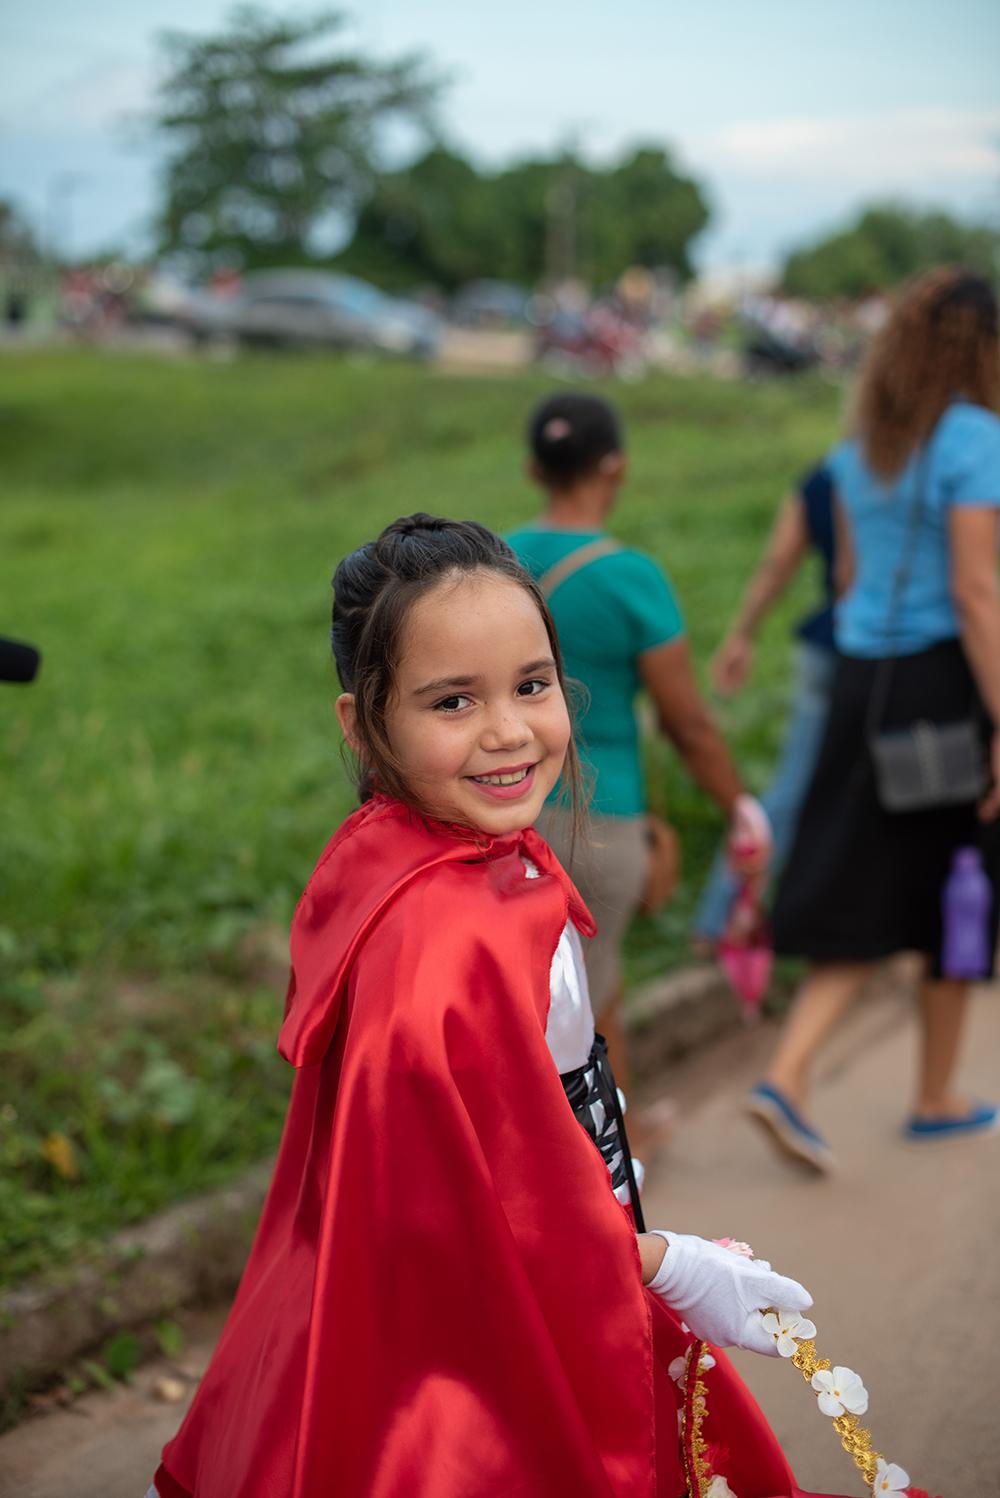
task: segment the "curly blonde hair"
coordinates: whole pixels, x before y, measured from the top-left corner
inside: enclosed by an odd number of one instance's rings
[[[1000,345],[997,300],[990,285],[980,277],[956,267],[940,267],[917,277],[903,290],[888,319],[872,342],[858,381],[851,424],[852,432],[860,439],[868,467],[885,479],[901,471],[913,450],[928,439],[949,403],[961,398],[1000,413]]]

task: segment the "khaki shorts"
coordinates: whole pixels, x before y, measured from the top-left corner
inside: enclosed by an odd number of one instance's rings
[[[536,829],[548,842],[575,883],[594,918],[598,928],[596,938],[584,944],[591,1003],[597,1020],[618,991],[622,976],[620,950],[625,931],[640,902],[647,875],[649,853],[645,833],[645,817],[616,817],[592,815],[586,822],[584,832],[578,837],[571,862],[573,819],[568,811],[555,807],[544,808]]]

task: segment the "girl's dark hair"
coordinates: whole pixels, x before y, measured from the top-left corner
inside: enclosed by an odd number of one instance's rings
[[[537,406],[528,421],[528,444],[544,481],[554,487],[566,487],[594,472],[604,457],[623,450],[622,434],[616,412],[608,402],[591,395],[569,392],[550,397]]]
[[[959,398],[1000,412],[1000,349],[997,300],[991,285],[980,276],[958,267],[941,267],[920,275],[903,288],[887,321],[872,342],[860,374],[854,400],[852,428],[861,441],[868,465],[880,476],[888,480],[902,469],[915,448],[927,441],[948,405]]]
[[[391,700],[406,621],[414,604],[439,583],[485,570],[521,586],[535,603],[546,629],[559,680],[569,707],[563,663],[555,625],[544,597],[505,541],[475,521],[453,521],[419,513],[393,521],[378,537],[341,560],[333,577],[332,646],[338,675],[344,691],[354,695],[359,751],[357,769],[360,801],[369,800],[377,783],[379,790],[423,811],[406,784],[403,767],[393,753],[386,729],[386,714]],[[579,759],[571,736],[563,772],[563,784],[576,816],[582,801]]]

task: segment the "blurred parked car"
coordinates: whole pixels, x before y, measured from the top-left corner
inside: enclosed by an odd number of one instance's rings
[[[453,320],[462,326],[480,328],[491,328],[523,323],[527,318],[532,295],[527,289],[516,284],[499,280],[481,279],[466,283],[453,297],[451,312]]]
[[[225,295],[207,292],[192,293],[177,318],[197,340],[210,341],[226,338],[248,345],[351,348],[428,358],[437,352],[441,325],[434,314],[418,304],[390,297],[363,280],[343,274],[306,269],[251,272],[243,277],[236,292]]]

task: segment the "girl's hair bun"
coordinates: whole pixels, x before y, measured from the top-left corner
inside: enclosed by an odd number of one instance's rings
[[[421,531],[440,532],[453,526],[455,522],[421,512],[417,512],[409,516],[401,517],[389,525],[379,539],[381,540],[393,535],[409,536]]]

